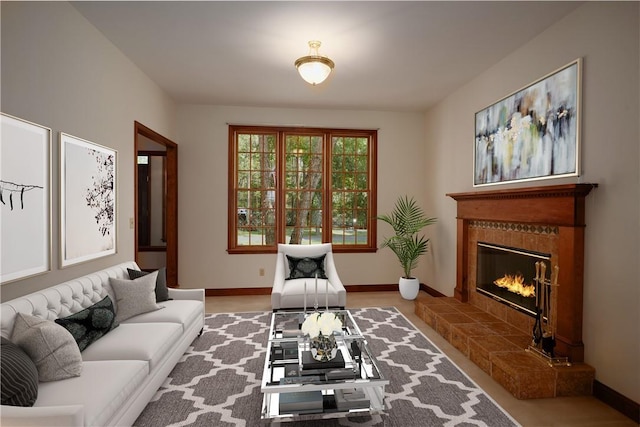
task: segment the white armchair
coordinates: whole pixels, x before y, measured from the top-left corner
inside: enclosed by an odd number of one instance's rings
[[[306,289],[307,295],[307,308],[313,307],[315,300],[315,276],[307,273],[307,277],[291,278],[290,263],[286,256],[298,258],[318,258],[325,254],[324,263],[324,269],[327,279],[318,278],[318,304],[320,308],[325,307],[328,294],[328,306],[333,307],[345,308],[346,304],[346,291],[338,275],[334,262],[331,242],[322,244],[305,245],[291,244],[278,244],[278,249],[273,287],[271,297],[273,310],[303,308],[304,304],[304,284],[307,283]],[[301,276],[300,271],[295,271],[294,277]]]

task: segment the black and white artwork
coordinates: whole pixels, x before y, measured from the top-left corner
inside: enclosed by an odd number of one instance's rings
[[[0,154],[0,283],[4,284],[49,271],[51,266],[51,129],[2,113],[1,117]]]
[[[60,132],[61,166],[61,267],[67,266],[116,253],[116,151],[109,148]]]

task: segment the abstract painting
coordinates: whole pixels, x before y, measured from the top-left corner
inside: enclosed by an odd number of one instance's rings
[[[116,151],[112,149],[60,132],[61,213],[61,268],[116,253]]]
[[[51,129],[2,113],[1,117],[0,158],[0,283],[3,284],[46,272],[51,269]]]
[[[479,186],[518,181],[575,176],[579,174],[580,85],[581,58],[569,64],[480,111],[475,114],[474,181],[474,186]]]

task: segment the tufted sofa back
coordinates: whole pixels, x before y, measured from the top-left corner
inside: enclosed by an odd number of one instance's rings
[[[20,312],[32,315],[49,320],[54,320],[80,311],[94,304],[109,295],[115,305],[115,297],[109,282],[109,277],[128,279],[127,268],[140,270],[135,262],[130,261],[59,284],[0,304],[0,332],[3,337],[10,338],[12,333],[16,314]]]

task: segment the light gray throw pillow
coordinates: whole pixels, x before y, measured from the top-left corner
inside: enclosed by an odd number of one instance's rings
[[[37,367],[39,382],[55,381],[67,378],[80,376],[82,371],[82,359],[80,351],[72,335],[63,327],[51,321],[22,313],[17,313],[11,340],[26,352]]]
[[[116,321],[121,322],[134,316],[140,314],[160,309],[163,307],[156,304],[155,286],[158,272],[156,271],[149,274],[133,280],[110,278],[110,284],[114,292],[117,304]]]

